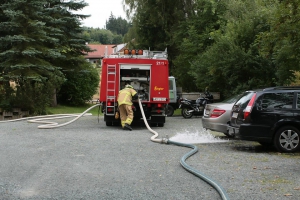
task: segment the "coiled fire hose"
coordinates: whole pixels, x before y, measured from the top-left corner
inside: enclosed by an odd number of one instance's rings
[[[22,118],[11,120],[0,121],[0,123],[7,122],[12,122],[26,120],[31,123],[37,123],[44,124],[37,127],[39,128],[42,129],[48,129],[60,127],[65,126],[74,122],[83,116],[88,116],[92,114],[88,113],[87,112],[94,108],[98,106],[101,106],[101,104],[97,104],[92,106],[82,113],[80,114],[64,114],[46,115],[38,116]],[[67,118],[70,118],[71,117],[75,117],[74,119],[65,123],[61,124],[54,122],[48,120]]]
[[[151,138],[151,141],[160,143],[171,144],[179,146],[188,147],[193,149],[193,150],[189,152],[182,157],[180,161],[180,163],[184,169],[195,175],[203,180],[209,184],[215,189],[216,189],[219,194],[223,200],[229,200],[229,198],[227,195],[225,190],[219,185],[214,181],[195,169],[188,165],[185,161],[191,156],[197,152],[198,150],[197,146],[190,144],[181,143],[169,140],[170,139],[165,138],[159,139],[155,139],[158,137],[158,133],[150,128],[146,119],[143,109],[140,99],[138,100],[143,119],[145,124],[148,130],[154,134]]]

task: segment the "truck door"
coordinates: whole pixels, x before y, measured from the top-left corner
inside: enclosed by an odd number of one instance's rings
[[[169,77],[169,96],[170,100],[169,103],[176,103],[177,99],[177,95],[175,82],[175,78],[173,77]]]

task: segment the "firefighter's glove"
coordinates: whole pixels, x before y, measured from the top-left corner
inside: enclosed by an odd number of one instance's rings
[[[119,119],[119,113],[118,110],[115,114],[115,119]]]
[[[136,111],[136,107],[134,106],[132,106],[132,110],[135,111]]]
[[[139,98],[137,92],[132,98],[133,100],[137,100]]]

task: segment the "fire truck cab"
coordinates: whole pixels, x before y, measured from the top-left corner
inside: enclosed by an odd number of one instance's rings
[[[167,58],[167,51],[159,52],[160,51],[137,50],[132,50],[124,49],[124,55],[113,55],[102,60],[102,65],[100,93],[100,101],[102,104],[102,111],[104,115],[104,121],[106,122],[106,126],[120,125],[120,119],[115,119],[115,113],[118,107],[117,102],[118,92],[125,87],[126,84],[130,84],[137,92],[143,108],[143,110],[148,122],[152,126],[156,126],[163,127],[165,122],[166,115],[165,114],[165,109],[169,101],[169,84],[168,80],[169,74],[169,64]],[[132,105],[134,113],[133,123],[140,122],[142,119],[142,115],[138,100],[133,100],[133,105]]]

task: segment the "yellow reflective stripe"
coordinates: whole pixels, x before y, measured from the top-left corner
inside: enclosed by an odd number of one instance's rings
[[[121,126],[124,127],[125,126],[125,122],[127,121],[121,121]]]
[[[119,103],[119,105],[126,104],[130,105],[131,103],[126,101],[129,95],[130,97],[131,93],[130,92],[123,89],[123,90],[120,91],[119,94],[125,94],[124,100],[123,98],[122,101],[117,102]]]
[[[125,94],[130,95],[130,92],[125,90],[121,90],[120,93],[127,93]]]
[[[127,118],[125,122],[126,123],[130,125],[131,124],[133,120],[129,118]]]

